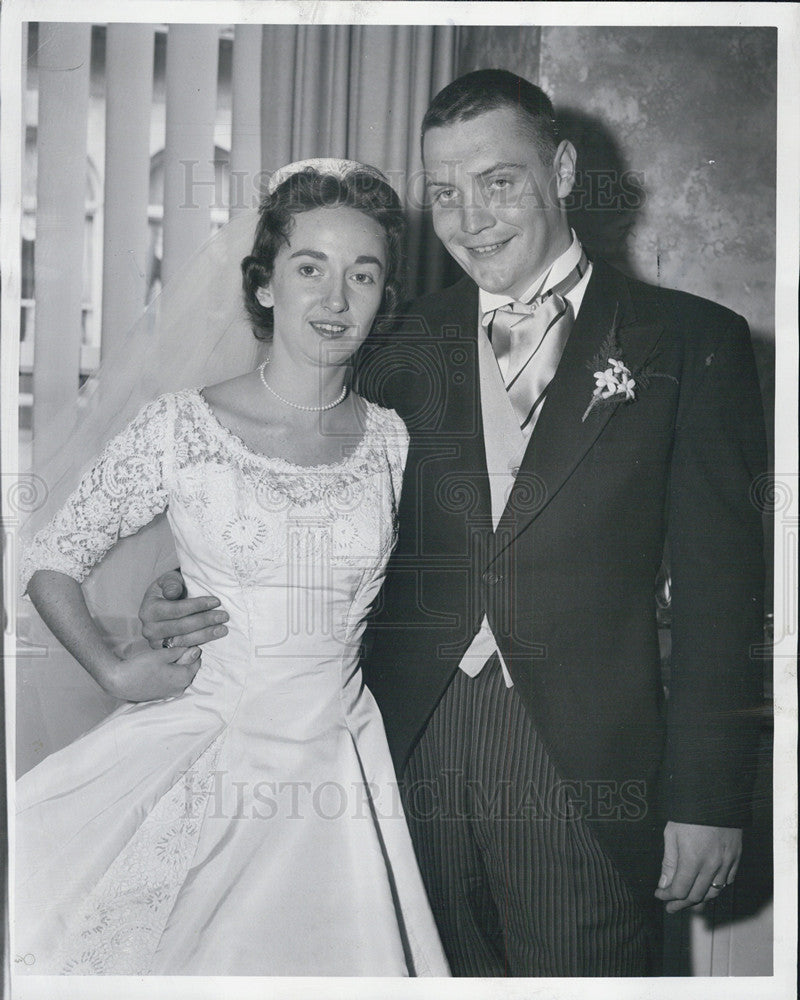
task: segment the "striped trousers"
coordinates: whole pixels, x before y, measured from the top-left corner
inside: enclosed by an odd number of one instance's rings
[[[571,815],[556,772],[514,688],[506,688],[496,655],[474,679],[458,670],[410,758],[402,783],[407,817],[423,877],[454,976],[623,976],[652,974],[652,933],[643,911],[581,817]]]

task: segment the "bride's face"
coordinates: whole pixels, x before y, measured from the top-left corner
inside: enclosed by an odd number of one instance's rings
[[[296,215],[288,243],[278,250],[269,284],[257,292],[261,305],[273,307],[274,325],[273,343],[280,342],[293,357],[319,364],[340,364],[348,359],[368,335],[382,298],[387,266],[387,242],[381,226],[371,218],[348,206],[318,207]]]

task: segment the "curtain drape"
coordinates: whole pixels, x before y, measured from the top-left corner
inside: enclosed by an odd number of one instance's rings
[[[261,168],[268,174],[287,162],[313,156],[349,157],[371,163],[385,172],[404,200],[409,216],[407,292],[412,296],[441,286],[448,270],[447,259],[422,212],[424,192],[418,130],[429,101],[456,74],[457,28],[444,26],[294,26],[266,26],[263,30],[261,74],[262,110],[261,133]]]

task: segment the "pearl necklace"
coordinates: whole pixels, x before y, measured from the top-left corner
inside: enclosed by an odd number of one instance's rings
[[[348,392],[348,388],[347,384],[343,385],[342,390],[338,397],[331,402],[321,406],[310,406],[299,404],[287,399],[281,395],[268,384],[265,377],[265,369],[271,358],[267,357],[258,368],[261,381],[265,388],[275,397],[285,404],[302,411],[317,412],[326,411],[335,407],[345,400]]]

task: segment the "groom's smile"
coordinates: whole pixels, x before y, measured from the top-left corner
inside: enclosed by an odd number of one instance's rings
[[[513,237],[510,237],[509,239],[493,243],[474,246],[469,246],[466,248],[471,254],[480,259],[489,256],[497,254],[501,250],[506,247]]]

